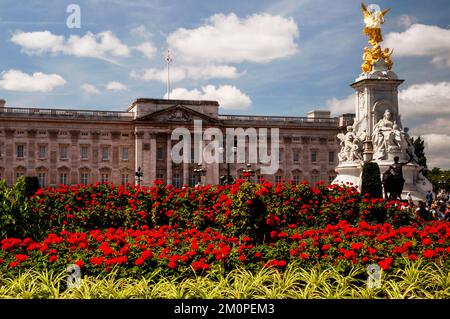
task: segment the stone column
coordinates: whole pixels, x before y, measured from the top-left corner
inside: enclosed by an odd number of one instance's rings
[[[110,182],[114,183],[114,184],[118,185],[121,183],[120,172],[119,170],[120,166],[121,156],[120,151],[120,145],[121,131],[114,131],[112,132],[111,133],[112,143],[111,147],[112,153],[112,169],[110,178]]]
[[[167,142],[166,159],[167,171],[166,169],[167,180],[167,184],[172,184],[172,159],[171,154],[172,146],[171,135],[169,132],[167,135]]]
[[[189,174],[190,176],[189,167],[189,163],[183,163],[183,180],[182,184],[185,185],[183,184],[189,185]]]
[[[33,170],[36,168],[36,143],[35,145],[36,139],[35,139],[37,131],[33,129],[29,129],[28,131],[27,129],[28,148],[27,152],[28,162],[28,167],[32,172],[37,173]]]
[[[72,176],[76,177],[74,176],[76,171],[77,171],[80,166],[80,159],[81,155],[79,149],[79,142],[78,144],[80,131],[76,130],[72,130],[69,132],[71,136],[71,144],[70,155],[71,159],[69,167],[70,171],[68,173],[67,179],[67,183],[69,184],[73,183],[73,184],[77,183]],[[60,178],[57,176],[58,179]]]
[[[9,186],[13,184],[15,180],[14,171],[16,164],[15,159],[14,134],[15,130],[13,129],[7,128],[3,131],[5,131],[5,137],[6,137],[4,146],[5,150],[5,159],[6,163],[11,163],[11,165],[5,165],[5,173],[6,181],[8,185]]]
[[[134,172],[136,172],[140,166],[142,170],[143,168],[142,154],[143,150],[143,132],[139,132],[135,131],[134,136],[135,134],[135,165],[133,173],[133,178],[134,176]]]
[[[156,134],[151,133],[150,136],[150,153],[149,160],[150,158],[149,165],[150,163],[149,178],[149,184],[153,184],[154,180],[156,180],[157,175],[156,177],[157,172],[156,167],[156,157],[157,147],[156,138]]]
[[[50,141],[49,146],[50,161],[49,168],[49,185],[56,185],[57,181],[56,180],[56,174],[58,158],[59,145],[58,144],[58,135],[59,131],[57,130],[48,130],[49,138]]]

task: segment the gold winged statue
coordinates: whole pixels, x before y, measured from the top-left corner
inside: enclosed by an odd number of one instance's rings
[[[374,63],[380,59],[384,59],[389,70],[391,70],[393,63],[391,58],[392,50],[386,49],[382,50],[380,44],[383,40],[381,29],[381,25],[384,24],[385,16],[390,10],[389,8],[382,11],[378,5],[372,4],[367,7],[364,3],[361,3],[365,26],[362,32],[369,37],[368,41],[372,48],[364,47],[363,62],[361,66],[362,71],[365,73],[372,71]]]

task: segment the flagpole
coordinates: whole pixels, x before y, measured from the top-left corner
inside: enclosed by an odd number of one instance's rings
[[[170,55],[170,51],[168,48],[167,53],[166,59],[167,63],[167,99],[170,99],[170,64],[172,60]]]

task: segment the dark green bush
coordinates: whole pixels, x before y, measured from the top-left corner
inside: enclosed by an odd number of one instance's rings
[[[362,177],[361,194],[368,194],[372,198],[382,198],[382,184],[381,180],[379,167],[377,163],[373,162],[368,162],[363,165]]]

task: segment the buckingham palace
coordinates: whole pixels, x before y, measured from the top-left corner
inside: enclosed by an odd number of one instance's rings
[[[172,129],[183,127],[192,129],[194,120],[202,120],[203,129],[214,127],[224,131],[228,128],[279,128],[279,168],[274,174],[262,175],[257,164],[253,166],[256,181],[262,177],[272,182],[291,181],[298,183],[305,181],[312,183],[322,180],[327,183],[335,179],[340,145],[336,135],[353,121],[353,113],[331,118],[329,111],[319,110],[308,112],[306,117],[283,116],[219,115],[219,103],[215,101],[175,100],[139,98],[122,111],[79,110],[54,108],[16,107],[7,106],[5,100],[0,100],[0,177],[10,185],[21,176],[37,176],[41,186],[71,185],[104,182],[119,184],[134,183],[136,170],[142,172],[141,185],[150,186],[156,179],[177,187],[196,184],[194,173],[197,163],[173,163],[171,151],[174,142],[171,138]],[[205,173],[202,181],[209,184],[218,184],[221,176],[229,174],[234,177],[242,176],[242,172],[246,167],[245,163],[215,163],[204,165]]]

